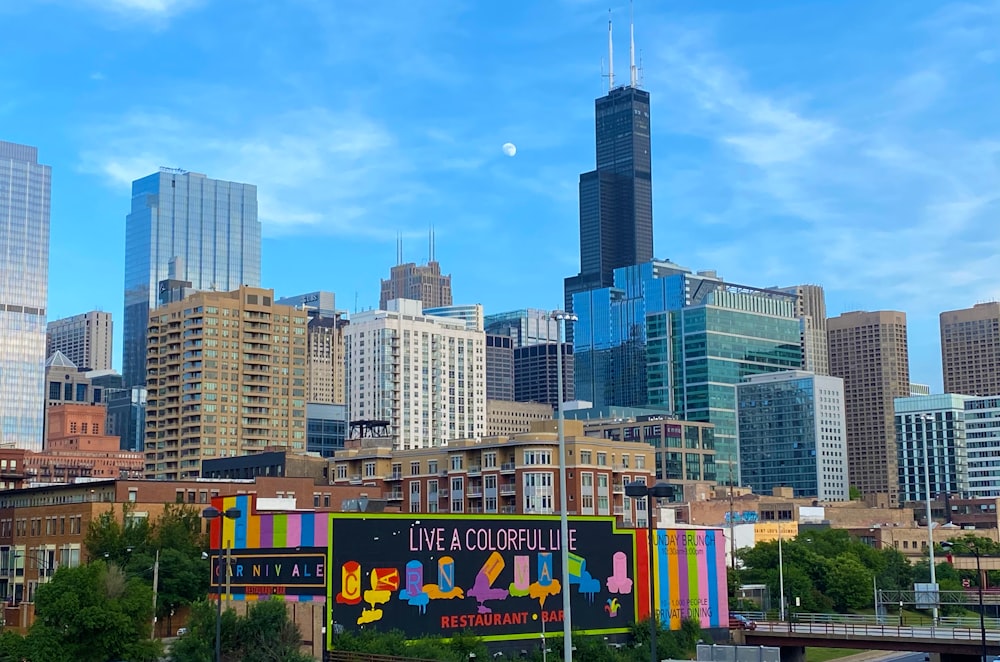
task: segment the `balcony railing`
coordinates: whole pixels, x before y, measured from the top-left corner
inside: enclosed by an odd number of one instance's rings
[[[499,510],[503,514],[517,514],[517,506],[504,506]]]
[[[515,463],[512,462],[508,463],[503,463],[501,466],[501,473],[511,473],[516,471],[516,467]]]
[[[517,492],[517,488],[515,483],[509,483],[507,484],[501,484],[499,488],[499,493],[504,496],[515,495]]]
[[[387,499],[390,501],[400,501],[403,499],[403,495],[402,491],[393,491],[387,494]]]

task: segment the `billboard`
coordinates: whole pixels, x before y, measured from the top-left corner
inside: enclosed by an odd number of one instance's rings
[[[412,638],[430,634],[449,636],[469,628],[488,641],[536,638],[544,631],[557,632],[562,630],[561,540],[558,516],[498,517],[446,515],[368,514],[334,514],[331,521],[328,605],[334,625],[327,632],[373,625],[386,629],[399,629]],[[635,530],[618,530],[613,518],[573,517],[569,525],[569,586],[573,629],[592,634],[624,633],[635,620]]]
[[[315,596],[321,598],[326,594],[326,549],[321,547],[294,548],[248,549],[231,551],[220,559],[217,551],[211,558],[212,578],[210,593],[227,592],[231,599],[245,599],[278,597],[303,600]],[[222,572],[228,565],[228,577]]]

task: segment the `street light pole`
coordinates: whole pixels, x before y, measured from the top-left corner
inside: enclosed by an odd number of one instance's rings
[[[959,541],[946,541],[941,544],[942,548],[947,552],[951,551],[954,547],[959,546],[963,547],[974,555],[976,559],[977,581],[981,647],[981,662],[987,662],[987,645],[983,591],[986,578],[982,571],[981,564],[981,555],[977,544],[971,541],[961,540]]]
[[[215,645],[215,662],[221,662],[221,627],[222,605],[222,577],[216,578],[217,598]],[[243,513],[238,508],[232,507],[223,512],[211,506],[202,511],[202,517],[210,522],[222,518],[234,520],[239,519]],[[217,568],[219,572],[223,572],[223,533],[220,521],[219,551]],[[228,567],[224,570],[228,572]]]
[[[560,522],[561,587],[563,610],[563,654],[564,662],[572,662],[571,596],[570,592],[569,561],[568,498],[568,488],[566,468],[566,456],[564,426],[563,351],[566,322],[574,322],[579,318],[575,315],[565,311],[558,310],[551,313],[551,318],[557,321],[559,327],[557,342],[557,433],[559,460]]]
[[[662,620],[656,608],[654,563],[655,545],[654,545],[656,530],[653,524],[653,500],[657,498],[672,498],[675,492],[674,487],[662,482],[649,486],[644,483],[635,482],[625,485],[625,494],[631,498],[645,498],[647,506],[648,550],[649,557],[648,564],[649,601],[650,618],[651,662],[658,662],[657,647],[657,633]]]
[[[933,414],[921,414],[923,437],[923,450],[924,480],[926,515],[930,569],[930,580],[933,592],[932,622],[935,626],[938,621],[938,595],[936,575],[934,543],[930,486],[930,466],[928,456],[929,437],[927,427],[929,422],[934,420]]]
[[[781,524],[779,522],[778,527],[779,538],[778,542],[779,562],[779,589],[780,593],[779,600],[779,620],[784,623],[786,614],[785,609],[785,593],[784,584],[783,561],[782,532]]]

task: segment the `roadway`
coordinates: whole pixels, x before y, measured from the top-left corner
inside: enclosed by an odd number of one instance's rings
[[[981,635],[979,628],[951,626],[906,626],[859,623],[816,623],[757,622],[755,630],[743,631],[747,645],[831,647],[923,653],[935,653],[969,655],[978,655],[982,652]],[[986,634],[988,655],[1000,654],[1000,630],[988,630]]]

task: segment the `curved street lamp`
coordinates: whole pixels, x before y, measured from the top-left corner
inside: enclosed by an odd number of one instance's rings
[[[221,622],[222,606],[221,577],[216,581],[217,587],[217,607],[215,641],[215,662],[221,662]],[[233,520],[239,519],[242,515],[241,510],[235,507],[231,507],[223,512],[213,506],[203,509],[201,516],[207,521],[211,522],[222,517]],[[220,534],[218,560],[218,567],[221,573],[223,565],[223,536],[220,528]]]
[[[986,662],[987,658],[987,647],[984,604],[983,593],[984,576],[981,567],[981,554],[979,549],[974,541],[947,541],[940,543],[942,550],[949,554],[956,547],[960,547],[973,554],[976,560],[979,614],[981,641],[981,651],[982,661]]]

